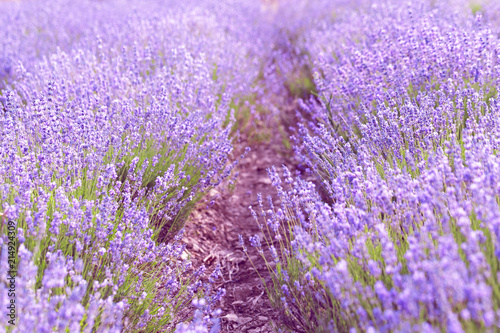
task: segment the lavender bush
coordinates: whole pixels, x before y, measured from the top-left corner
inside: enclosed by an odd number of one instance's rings
[[[182,256],[181,229],[191,208],[208,191],[230,177],[237,162],[230,162],[232,146],[229,130],[239,97],[258,93],[259,59],[264,57],[261,45],[265,40],[259,29],[252,29],[258,19],[259,7],[245,2],[226,4],[208,1],[167,6],[162,2],[142,4],[115,1],[104,4],[84,1],[75,7],[67,1],[5,4],[5,16],[11,24],[1,31],[6,36],[1,55],[5,58],[1,90],[0,201],[2,209],[2,234],[7,221],[16,221],[18,266],[16,303],[19,317],[13,330],[39,332],[75,330],[92,331],[169,331],[191,316],[186,309],[194,299],[201,317],[196,322],[197,328],[218,327],[210,323],[217,303],[226,291],[211,288],[219,272],[214,272],[208,283],[201,283],[204,267],[194,270]],[[7,239],[2,237],[2,265],[7,265]],[[0,305],[5,308],[10,301],[3,287]],[[2,283],[9,283],[2,274]]]
[[[302,124],[296,137],[297,153],[316,176],[326,198],[321,198],[315,185],[292,177],[286,169],[282,180],[275,170],[270,170],[270,176],[278,191],[280,207],[260,205],[261,218],[254,214],[265,236],[265,242],[256,236],[249,239],[255,247],[269,246],[272,258],[266,259],[273,278],[273,285],[267,287],[275,303],[283,307],[297,329],[305,331],[411,331],[488,332],[500,328],[500,289],[498,272],[500,253],[498,218],[500,214],[498,91],[498,42],[494,22],[488,22],[479,10],[474,16],[467,4],[419,1],[407,5],[392,1],[375,1],[368,7],[337,19],[324,19],[304,34],[304,47],[313,67],[317,96],[301,103],[302,111],[310,121]]]

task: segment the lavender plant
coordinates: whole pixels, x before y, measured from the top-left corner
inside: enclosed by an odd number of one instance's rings
[[[198,328],[218,327],[211,319],[224,290],[216,290],[211,286],[218,275],[217,269],[208,283],[202,283],[205,267],[194,270],[189,261],[182,259],[182,227],[190,210],[203,194],[230,177],[237,162],[230,162],[232,147],[227,121],[235,111],[230,109],[241,96],[254,93],[260,70],[258,65],[260,43],[252,27],[257,21],[258,7],[249,3],[218,4],[210,1],[167,6],[162,1],[138,8],[127,2],[110,2],[106,4],[82,3],[75,7],[63,1],[46,6],[46,1],[36,3],[6,4],[6,17],[18,16],[18,22],[2,32],[8,37],[4,54],[8,64],[17,61],[3,75],[0,93],[2,100],[0,159],[0,186],[3,234],[8,220],[17,222],[18,244],[16,248],[19,291],[16,296],[19,318],[13,331],[62,331],[77,329],[87,331],[172,331],[178,323],[191,319],[187,308],[194,300],[205,318],[196,324]],[[1,307],[10,301],[2,287]],[[2,238],[2,260],[6,255],[5,238]],[[68,25],[56,25],[59,15]],[[18,58],[15,49],[23,49]],[[48,36],[43,41],[39,34]],[[8,283],[2,275],[2,284]],[[204,302],[195,301],[203,296]]]
[[[301,103],[303,111],[311,121],[302,125],[296,137],[297,153],[315,175],[327,198],[323,199],[313,183],[296,179],[285,169],[284,184],[275,170],[270,170],[270,176],[278,192],[280,207],[260,205],[261,218],[255,216],[265,236],[265,242],[253,236],[251,244],[260,248],[266,244],[270,250],[269,258],[262,253],[271,272],[274,284],[267,289],[276,305],[282,307],[293,322],[293,329],[307,331],[442,331],[457,332],[496,331],[500,326],[498,270],[499,265],[498,220],[500,209],[498,167],[498,67],[496,60],[498,41],[489,23],[480,14],[472,15],[470,7],[421,1],[410,4],[381,1],[337,20],[324,19],[315,30],[306,32],[308,54],[314,66],[317,96]]]

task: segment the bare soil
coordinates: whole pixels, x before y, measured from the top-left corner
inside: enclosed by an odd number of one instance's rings
[[[219,263],[223,275],[215,286],[226,288],[226,295],[219,306],[222,310],[221,321],[221,332],[245,332],[254,333],[275,332],[274,327],[281,326],[285,318],[280,310],[272,307],[259,276],[267,280],[268,288],[270,284],[270,276],[264,262],[255,248],[250,247],[248,237],[256,234],[263,238],[258,227],[249,210],[249,206],[257,207],[257,194],[261,193],[265,203],[268,195],[273,196],[276,205],[276,192],[267,174],[267,169],[274,165],[282,175],[282,165],[286,165],[293,174],[297,164],[293,159],[291,151],[284,147],[278,126],[283,126],[277,123],[270,127],[272,135],[268,143],[243,143],[236,146],[236,152],[242,152],[248,145],[252,150],[239,162],[239,176],[233,191],[225,190],[210,208],[204,203],[198,206],[193,212],[186,226],[184,240],[195,267],[204,264],[211,272]],[[238,235],[242,235],[246,243],[250,260],[239,245]]]

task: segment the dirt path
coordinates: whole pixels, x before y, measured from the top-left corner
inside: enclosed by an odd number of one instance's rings
[[[222,311],[221,332],[274,332],[273,325],[279,324],[282,320],[281,312],[272,307],[258,275],[239,244],[238,235],[242,234],[247,245],[249,255],[262,278],[269,279],[269,274],[257,251],[248,244],[248,237],[259,233],[258,227],[250,213],[249,206],[257,207],[257,194],[261,193],[265,201],[268,195],[275,197],[276,192],[267,175],[266,169],[274,165],[282,175],[282,167],[284,163],[293,173],[294,167],[291,151],[284,149],[276,123],[270,142],[257,144],[242,144],[236,147],[237,153],[242,151],[249,145],[252,151],[240,162],[238,170],[240,174],[234,190],[230,192],[222,193],[212,206],[207,208],[205,203],[193,212],[186,226],[185,241],[195,267],[203,264],[212,271],[220,263],[223,276],[217,285],[226,288],[226,295],[220,305]]]

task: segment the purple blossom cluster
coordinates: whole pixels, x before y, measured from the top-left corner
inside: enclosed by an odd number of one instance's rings
[[[258,221],[264,219],[265,242],[254,237],[249,241],[260,249],[264,243],[269,244],[272,260],[266,260],[273,277],[272,300],[281,306],[297,327],[305,331],[428,332],[491,332],[500,329],[499,265],[500,261],[500,132],[498,94],[500,88],[498,54],[500,44],[494,15],[475,11],[464,1],[414,1],[410,3],[395,1],[371,1],[369,5],[342,11],[343,15],[326,15],[334,12],[330,6],[325,15],[297,24],[304,28],[299,38],[290,33],[314,76],[315,93],[310,99],[299,101],[303,121],[294,137],[297,155],[308,167],[316,182],[295,179],[285,167],[282,178],[274,168],[269,170],[271,180],[278,191],[279,207],[261,205]]]
[[[226,291],[211,287],[220,274],[220,268],[208,273],[210,282],[202,283],[205,268],[193,269],[189,261],[183,259],[182,228],[189,212],[204,194],[232,175],[237,161],[233,161],[230,131],[234,116],[234,108],[244,96],[260,94],[261,59],[266,59],[268,38],[260,21],[261,7],[250,1],[232,1],[228,3],[213,1],[164,2],[94,1],[73,2],[60,0],[1,3],[0,90],[0,217],[17,222],[17,311],[19,315],[14,331],[40,332],[78,330],[93,332],[124,331],[162,331],[175,329],[176,325],[189,319],[187,308],[201,296],[205,301],[196,303],[202,319],[192,325],[217,331],[216,306]],[[0,240],[2,262],[0,271],[6,271],[6,242],[3,236]],[[5,308],[10,300],[3,286],[0,290],[0,307]],[[2,274],[1,285],[8,283]]]

